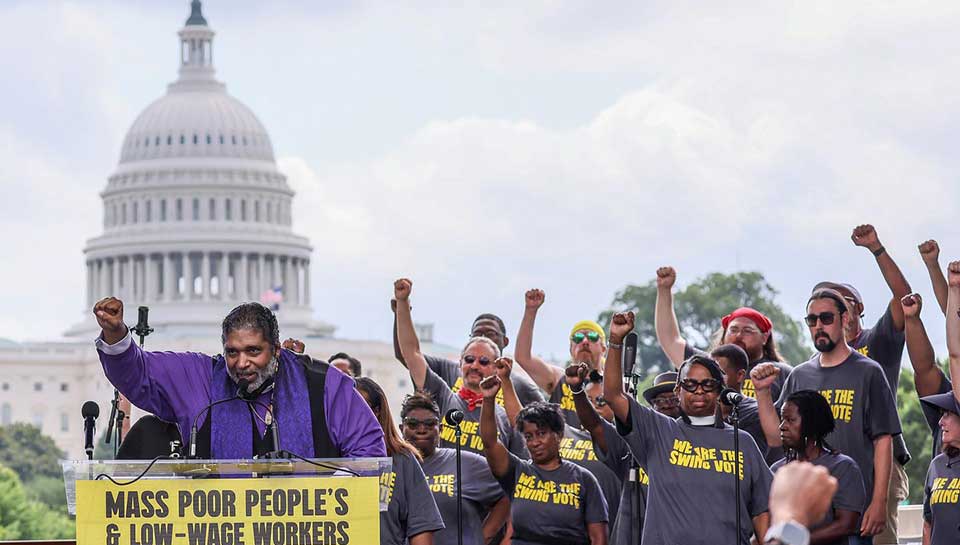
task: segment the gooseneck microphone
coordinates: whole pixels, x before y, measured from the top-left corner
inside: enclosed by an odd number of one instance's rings
[[[96,421],[100,412],[99,405],[93,401],[86,401],[82,406],[81,412],[84,419],[84,423],[85,451],[89,460],[93,460],[94,448],[94,441]]]
[[[720,395],[720,399],[723,404],[730,406],[737,406],[743,401],[744,397],[742,394],[731,389],[723,389]]]
[[[278,423],[270,406],[258,401],[242,397],[242,393],[248,389],[249,382],[241,379],[238,383],[238,389],[236,394],[232,397],[218,400],[209,404],[199,411],[193,422],[190,432],[190,444],[187,459],[196,459],[196,447],[198,431],[198,423],[203,414],[217,405],[234,401],[244,402],[255,411],[254,405],[264,407],[271,419],[271,423],[269,426],[273,443],[274,451],[267,454],[267,457],[280,457]]]

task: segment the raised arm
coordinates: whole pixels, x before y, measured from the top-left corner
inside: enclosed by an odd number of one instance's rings
[[[780,373],[780,369],[773,363],[761,363],[751,371],[750,376],[755,388],[759,417],[766,441],[769,447],[778,447],[782,445],[779,431],[780,419],[772,397],[771,387]]]
[[[905,320],[905,334],[907,351],[914,371],[915,387],[919,397],[931,395],[938,393],[944,377],[943,373],[936,364],[935,353],[919,314],[922,307],[922,297],[915,293],[906,296],[900,301]]]
[[[666,356],[677,369],[683,361],[686,343],[681,334],[674,307],[672,289],[676,280],[676,270],[670,266],[657,268],[656,275],[657,294],[655,308],[655,329],[658,342]]]
[[[513,362],[509,357],[500,357],[495,363],[497,370],[497,374],[501,380],[501,388],[503,392],[503,396],[504,408],[509,420],[511,426],[515,426],[516,418],[522,408],[522,405],[518,397],[511,378]]]
[[[589,371],[587,363],[571,363],[565,370],[566,384],[572,389],[576,413],[582,427],[590,433],[593,442],[602,452],[607,453],[606,441],[600,417],[588,398],[584,389],[586,385]]]
[[[127,332],[127,327],[124,322],[123,313],[123,304],[121,300],[113,297],[107,297],[97,302],[93,309],[98,324],[101,328],[101,336],[104,342],[110,345],[116,344],[126,336]]]
[[[960,401],[960,261],[952,261],[948,267],[948,299],[946,317],[946,332],[949,357],[950,376],[955,397]]]
[[[606,357],[604,368],[604,396],[614,413],[616,418],[622,423],[629,424],[629,414],[630,408],[627,396],[623,389],[622,370],[622,344],[625,337],[635,326],[635,316],[632,311],[624,313],[616,313],[611,320],[608,351]]]
[[[538,386],[550,395],[556,387],[562,375],[562,370],[545,362],[541,359],[533,356],[532,351],[533,334],[537,312],[546,299],[543,291],[538,289],[530,289],[525,294],[525,308],[517,338],[514,356],[517,362]]]
[[[480,384],[483,400],[481,405],[480,426],[480,436],[483,443],[484,454],[493,475],[498,479],[505,477],[509,470],[509,454],[505,447],[501,444],[497,437],[498,429],[495,414],[496,398],[501,386],[501,379],[496,375],[492,375],[485,378]]]
[[[897,329],[902,331],[904,327],[904,319],[899,302],[903,297],[911,293],[912,289],[900,269],[880,242],[876,231],[872,225],[867,224],[856,227],[853,231],[851,238],[855,245],[864,247],[871,251],[875,257],[878,266],[885,281],[893,294],[893,299],[890,304],[890,308],[894,324]]]
[[[939,254],[940,250],[937,241],[931,239],[921,243],[918,247],[921,257],[927,269],[936,298],[941,311],[945,314],[947,306],[947,294],[948,290],[947,281],[939,264]]]
[[[407,367],[400,346],[397,329],[397,299],[391,299],[391,310],[393,314],[393,323],[392,336],[395,358],[405,367]]]
[[[396,322],[396,333],[403,360],[406,364],[417,389],[422,389],[426,380],[427,368],[427,363],[421,351],[419,341],[413,324],[409,299],[412,289],[412,281],[404,277],[395,281],[394,288],[394,294],[397,302],[395,318]]]

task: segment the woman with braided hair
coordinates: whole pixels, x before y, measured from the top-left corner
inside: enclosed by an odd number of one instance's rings
[[[821,522],[811,527],[810,544],[817,545],[851,545],[863,542],[859,535],[860,521],[866,499],[862,475],[858,466],[854,460],[834,449],[826,442],[825,437],[835,429],[835,422],[831,408],[825,398],[814,390],[800,390],[788,395],[781,412],[780,434],[786,457],[774,463],[771,468],[774,473],[786,464],[796,461],[803,461],[825,467],[838,482],[839,486],[825,517]]]

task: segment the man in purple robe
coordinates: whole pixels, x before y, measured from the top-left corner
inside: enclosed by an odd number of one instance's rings
[[[277,319],[271,311],[259,303],[245,303],[233,309],[224,320],[222,326],[223,355],[211,356],[197,353],[145,352],[132,341],[131,333],[123,321],[123,302],[110,296],[98,302],[93,310],[102,331],[95,344],[107,379],[135,405],[167,421],[177,423],[183,438],[195,436],[196,457],[208,459],[243,459],[280,450],[311,458],[386,456],[382,429],[369,407],[354,387],[353,380],[328,364],[281,349]],[[227,400],[206,408],[218,400]]]

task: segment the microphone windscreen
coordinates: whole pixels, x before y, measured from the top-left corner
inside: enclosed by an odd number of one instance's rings
[[[84,418],[92,417],[93,418],[98,418],[100,411],[99,406],[96,402],[92,401],[87,401],[83,404],[81,412]]]
[[[246,379],[241,379],[238,383],[238,396],[242,397],[248,394],[249,383]]]
[[[464,417],[464,413],[458,409],[454,408],[448,411],[445,415],[445,421],[450,425],[454,426],[458,425],[463,421]]]

